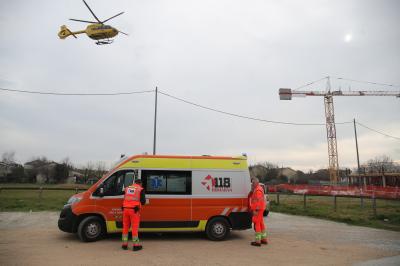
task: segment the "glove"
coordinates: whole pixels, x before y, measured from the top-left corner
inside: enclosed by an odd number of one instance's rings
[[[139,212],[140,208],[137,206],[135,206],[134,209],[135,213]]]

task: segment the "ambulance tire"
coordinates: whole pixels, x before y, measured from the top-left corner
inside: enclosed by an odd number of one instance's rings
[[[79,223],[78,230],[77,229],[78,236],[82,242],[92,242],[102,239],[105,234],[105,228],[103,220],[99,217],[95,216],[90,216],[85,218]]]
[[[220,217],[215,217],[210,220],[207,224],[206,229],[206,234],[209,239],[215,241],[219,241],[223,240],[229,235],[230,231],[230,226],[227,220],[227,219]]]

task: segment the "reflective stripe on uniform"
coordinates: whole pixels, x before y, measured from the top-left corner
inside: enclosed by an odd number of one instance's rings
[[[261,239],[266,239],[267,237],[267,232],[265,231],[261,233]]]

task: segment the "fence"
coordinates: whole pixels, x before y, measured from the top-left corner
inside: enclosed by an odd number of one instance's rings
[[[300,210],[309,213],[324,216],[323,213],[328,214],[331,212],[334,217],[336,212],[337,213],[349,215],[362,216],[369,215],[376,218],[379,216],[384,219],[387,216],[392,214],[395,215],[400,211],[400,199],[391,199],[379,198],[374,196],[370,197],[365,196],[341,195],[300,194],[276,192],[270,192],[270,201],[272,204],[272,212],[275,207],[278,211],[283,209],[289,212],[299,213]]]
[[[349,196],[377,198],[388,199],[400,199],[400,187],[390,187],[372,186],[370,185],[362,187],[354,186],[320,186],[312,185],[290,184],[280,184],[282,185],[268,186],[269,192],[289,192],[297,194],[318,195],[326,195]]]

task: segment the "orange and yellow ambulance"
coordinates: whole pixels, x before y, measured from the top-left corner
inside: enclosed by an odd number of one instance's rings
[[[231,230],[241,230],[251,228],[251,217],[247,209],[248,203],[247,195],[250,190],[250,179],[246,157],[185,156],[145,155],[136,155],[124,159],[85,192],[74,195],[68,201],[61,212],[58,222],[60,230],[72,233],[77,233],[80,239],[87,242],[99,240],[107,233],[122,232],[122,205],[124,188],[132,184],[135,179],[141,179],[146,193],[146,204],[142,207],[141,214],[140,232],[167,232],[204,231],[210,240],[224,240]]]

